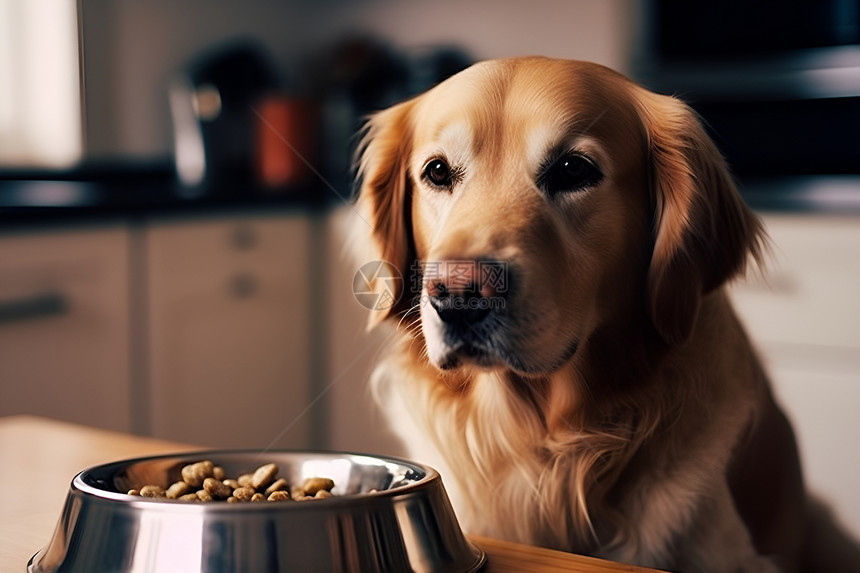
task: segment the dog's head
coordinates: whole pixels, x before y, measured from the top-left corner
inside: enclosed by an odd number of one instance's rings
[[[471,67],[420,96],[371,117],[361,146],[359,202],[368,214],[381,257],[401,270],[405,278],[399,300],[386,316],[420,313],[420,332],[430,363],[442,369],[468,367],[509,369],[524,375],[547,374],[565,364],[600,328],[642,323],[668,346],[682,345],[694,328],[701,298],[741,270],[750,251],[757,252],[759,223],[739,198],[723,161],[693,112],[679,100],[651,93],[609,69],[590,63],[535,58],[489,61]]]

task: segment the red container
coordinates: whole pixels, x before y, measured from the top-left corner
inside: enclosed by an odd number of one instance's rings
[[[285,191],[305,185],[311,180],[316,169],[317,156],[316,151],[317,145],[316,132],[318,127],[316,106],[311,102],[297,98],[283,95],[271,95],[263,98],[255,108],[255,125],[254,129],[255,149],[255,173],[258,181],[263,188],[272,191]]]

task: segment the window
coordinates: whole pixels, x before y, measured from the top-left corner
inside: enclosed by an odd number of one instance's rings
[[[81,80],[78,5],[76,0],[0,0],[0,167],[69,167],[81,159],[83,146]]]

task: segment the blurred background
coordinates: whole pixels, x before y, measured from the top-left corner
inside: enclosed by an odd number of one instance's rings
[[[733,167],[746,200],[763,216],[774,245],[768,268],[733,286],[732,294],[774,378],[777,393],[797,427],[809,483],[832,501],[845,521],[860,535],[860,415],[860,45],[860,0],[715,2],[670,0],[399,1],[293,0],[0,0],[0,415],[34,414],[206,446],[314,448],[402,454],[371,401],[366,382],[372,365],[389,340],[387,331],[365,332],[367,312],[352,295],[356,262],[347,256],[348,229],[357,223],[349,204],[354,135],[366,114],[426,89],[476,60],[528,54],[592,60],[622,71],[658,92],[678,94],[698,110]]]

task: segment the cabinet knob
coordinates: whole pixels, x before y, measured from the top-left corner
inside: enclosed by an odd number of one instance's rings
[[[232,246],[238,250],[250,250],[257,246],[259,242],[259,235],[252,225],[248,224],[240,224],[233,229],[230,240]]]
[[[245,272],[241,272],[233,275],[230,280],[229,285],[230,292],[235,299],[246,299],[254,296],[259,289],[259,281],[253,274]]]

